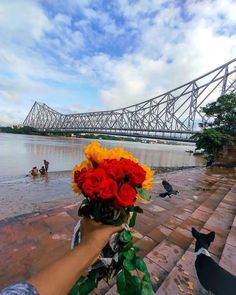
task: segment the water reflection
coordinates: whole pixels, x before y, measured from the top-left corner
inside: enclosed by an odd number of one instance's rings
[[[40,168],[43,164],[43,160],[46,159],[50,161],[49,171],[58,171],[71,170],[74,164],[79,162],[84,159],[83,150],[83,146],[87,144],[91,141],[86,139],[64,138],[56,138],[36,136],[22,135],[6,134],[0,133],[0,162],[1,164],[0,177],[5,176],[10,176],[27,174],[30,169],[36,165]],[[141,163],[145,163],[152,166],[166,167],[167,166],[189,166],[200,165],[203,163],[201,159],[185,152],[186,150],[193,149],[195,147],[158,144],[148,144],[128,142],[106,141],[101,141],[106,147],[113,147],[119,145],[124,147],[135,155],[135,157],[139,158]]]

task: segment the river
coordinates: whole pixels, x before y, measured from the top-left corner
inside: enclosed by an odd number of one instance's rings
[[[7,176],[18,176],[27,174],[34,165],[39,167],[43,165],[43,160],[46,159],[50,162],[50,171],[60,171],[71,170],[74,165],[84,159],[83,151],[83,147],[88,144],[91,140],[87,139],[69,138],[49,137],[26,135],[10,134],[0,133],[0,157],[1,161],[0,178]],[[112,141],[100,140],[103,145],[110,148],[117,146],[121,146],[133,153],[135,157],[139,158],[141,163],[144,163],[152,166],[161,167],[192,166],[202,164],[202,159],[185,152],[187,150],[193,150],[195,146],[158,144],[151,144],[131,142]]]
[[[56,202],[64,200],[65,202],[75,200],[76,196],[72,193],[70,181],[71,176],[70,172],[73,166],[80,163],[84,158],[83,151],[83,147],[92,141],[88,139],[49,137],[0,133],[0,219],[7,217],[39,210],[43,208],[54,207]],[[195,146],[158,144],[152,144],[133,142],[110,141],[100,140],[103,145],[110,148],[117,146],[121,146],[133,153],[136,158],[139,158],[140,162],[157,167],[197,166],[203,165],[203,160],[185,151],[188,150],[193,150]],[[42,177],[32,178],[31,176],[25,177],[33,166],[42,167],[44,158],[50,162],[48,177]]]

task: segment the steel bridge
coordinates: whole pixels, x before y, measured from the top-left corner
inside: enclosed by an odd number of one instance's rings
[[[191,141],[190,137],[198,128],[199,123],[203,123],[207,120],[201,112],[201,107],[210,101],[216,100],[219,96],[236,91],[236,58],[221,66],[185,84],[163,94],[140,103],[123,108],[107,111],[101,111],[73,114],[63,114],[56,111],[45,104],[35,102],[29,113],[23,123],[26,126],[34,127],[38,130],[52,133],[61,132],[73,132],[103,134],[159,139],[186,141]]]

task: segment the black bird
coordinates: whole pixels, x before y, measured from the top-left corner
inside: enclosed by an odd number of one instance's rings
[[[166,198],[164,197],[169,196],[171,199],[171,195],[177,195],[179,192],[177,190],[173,190],[173,188],[171,184],[165,180],[163,180],[162,183],[163,187],[165,188],[166,192],[162,193],[161,193],[158,195],[162,198]]]

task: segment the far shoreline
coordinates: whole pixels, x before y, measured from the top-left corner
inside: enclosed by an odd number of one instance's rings
[[[65,133],[61,132],[57,133],[43,132],[27,126],[23,127],[19,127],[15,126],[11,127],[4,127],[0,126],[0,133],[25,135],[40,136],[52,138],[74,139],[78,139],[101,140],[109,141],[126,142],[141,143],[152,144],[157,144],[176,145],[180,145],[185,146],[194,147],[195,143],[194,142],[173,140],[162,139],[142,137],[134,137],[104,134],[97,133],[71,132]]]

